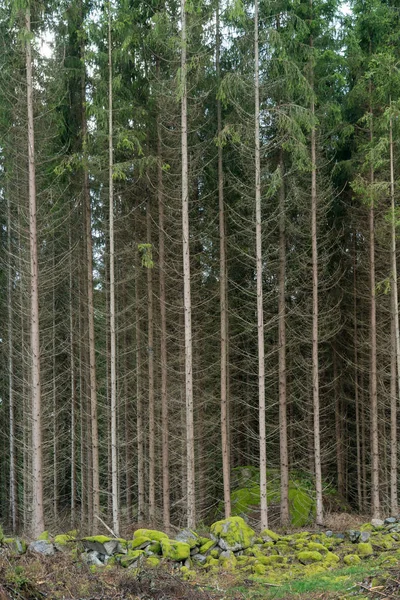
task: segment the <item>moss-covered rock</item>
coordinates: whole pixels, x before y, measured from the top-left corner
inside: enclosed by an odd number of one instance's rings
[[[187,543],[190,547],[192,549],[196,547],[201,547],[201,541],[200,537],[196,532],[192,530],[187,528],[182,530],[175,536],[175,540],[178,541]]]
[[[327,548],[322,544],[320,543],[314,542],[311,542],[307,543],[307,549],[311,551],[317,551],[325,554],[326,553],[328,552]]]
[[[158,555],[162,553],[161,544],[160,542],[152,542],[151,544],[146,547],[146,552],[147,554],[151,553],[150,554]]]
[[[362,558],[366,558],[372,555],[373,554],[373,550],[372,546],[370,542],[361,542],[357,544],[357,554]]]
[[[159,558],[155,556],[152,556],[147,558],[145,564],[150,567],[156,567],[160,564],[160,560]]]
[[[317,551],[302,551],[297,554],[297,558],[302,564],[306,565],[322,561],[323,557],[321,553]]]
[[[323,557],[323,561],[325,565],[332,567],[336,565],[340,560],[339,556],[336,554],[331,552],[327,552]]]
[[[261,576],[265,576],[265,575],[267,571],[267,567],[262,564],[258,563],[254,565],[252,565],[252,572],[257,575]]]
[[[276,555],[272,555],[270,556],[265,556],[257,557],[257,561],[262,564],[266,566],[282,566],[287,564],[287,558],[282,556]]]
[[[280,540],[280,536],[271,530],[267,529],[265,529],[261,532],[260,536],[262,540],[262,542],[276,542]]]
[[[125,540],[120,541],[119,539],[107,537],[108,536],[99,535],[97,536],[89,536],[82,539],[82,542],[86,550],[92,550],[108,556],[118,553],[122,551],[124,546],[122,542],[125,542]]]
[[[37,539],[39,541],[48,541],[50,540],[50,536],[48,531],[46,530],[42,532]]]
[[[214,540],[207,540],[207,542],[206,542],[201,545],[199,550],[200,554],[206,554],[210,551],[215,547],[216,543]]]
[[[21,555],[25,553],[27,549],[27,545],[25,541],[17,537],[18,538],[7,537],[3,537],[2,541],[1,539],[1,544],[2,544],[8,547],[8,549],[13,553],[11,554]]]
[[[361,557],[355,554],[349,554],[343,557],[343,561],[346,565],[350,565],[357,564],[361,562]]]
[[[129,567],[133,565],[145,554],[143,550],[129,550],[126,555],[122,556],[120,559],[120,564],[124,567]]]
[[[134,532],[134,538],[141,537],[146,537],[152,540],[161,542],[163,540],[168,539],[168,535],[163,532],[157,530],[143,529],[139,529]]]
[[[235,516],[216,522],[210,528],[212,538],[214,539],[223,550],[230,550],[234,551],[243,550],[252,546],[256,538],[254,530],[249,527],[243,518]]]
[[[167,539],[161,539],[161,545],[162,553],[163,557],[174,561],[178,561],[182,562],[190,557],[190,547],[188,543],[171,540]]]
[[[150,545],[152,541],[149,537],[145,536],[138,536],[133,539],[134,540],[129,540],[128,543],[128,549],[134,550],[135,549],[143,549]]]

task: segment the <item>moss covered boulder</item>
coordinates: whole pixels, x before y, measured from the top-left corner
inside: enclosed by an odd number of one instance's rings
[[[139,549],[143,549],[152,544],[152,540],[149,537],[145,536],[138,536],[133,539],[134,540],[129,540],[128,543],[128,549],[132,550]],[[159,545],[159,542],[155,542],[153,543],[158,543]]]
[[[1,544],[5,546],[10,550],[12,554],[21,555],[25,553],[27,549],[27,545],[25,541],[19,538],[8,537],[4,537],[0,542]]]
[[[361,558],[358,555],[354,554],[349,554],[343,557],[343,561],[347,566],[358,564],[361,562]]]
[[[150,539],[151,540],[160,542],[163,540],[168,539],[168,535],[163,532],[157,530],[143,529],[139,529],[134,532],[134,538],[141,537],[146,537]]]
[[[120,557],[120,563],[124,568],[136,566],[139,560],[145,554],[143,550],[129,550],[125,556]]]
[[[171,540],[167,539],[161,539],[161,548],[163,557],[170,560],[183,562],[190,557],[190,547],[188,543]]]
[[[254,530],[245,522],[243,518],[236,516],[216,522],[210,528],[212,539],[216,541],[219,546],[222,550],[240,551],[250,547],[254,544],[256,537]]]
[[[366,558],[372,555],[373,553],[373,549],[371,543],[368,542],[364,543],[361,542],[357,544],[357,554],[362,558]]]
[[[297,554],[297,558],[301,564],[305,565],[314,564],[312,563],[322,562],[323,558],[322,554],[320,552],[316,551],[302,551]]]

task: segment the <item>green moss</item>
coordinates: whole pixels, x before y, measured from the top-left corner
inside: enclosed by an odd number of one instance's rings
[[[280,554],[284,555],[288,555],[293,554],[293,547],[292,547],[287,544],[283,542],[277,542],[275,546],[275,547],[279,553]]]
[[[141,537],[146,537],[152,540],[161,542],[163,540],[169,539],[168,538],[167,534],[157,530],[143,529],[139,529],[134,532],[134,538]]]
[[[280,540],[280,536],[274,532],[268,529],[265,529],[261,532],[260,537],[261,537],[263,542],[272,542],[270,541],[276,542]]]
[[[374,530],[374,528],[371,523],[366,523],[362,525],[359,527],[359,531],[362,532],[373,532]]]
[[[343,561],[346,565],[350,565],[357,564],[361,562],[361,558],[358,555],[354,554],[349,554],[345,556],[344,555]]]
[[[190,557],[190,547],[188,543],[170,540],[168,539],[161,539],[161,543],[162,553],[165,558],[175,561],[183,561]]]
[[[200,554],[206,554],[207,552],[215,547],[215,541],[211,540],[207,540],[207,542],[206,542],[201,545],[199,550]]]
[[[307,549],[311,551],[316,551],[324,553],[327,553],[327,548],[323,545],[319,543],[313,542],[309,542],[307,545]]]
[[[312,563],[321,562],[323,558],[320,552],[316,551],[302,551],[297,554],[297,558],[302,564],[307,565]]]
[[[96,542],[100,544],[103,544],[112,541],[114,541],[114,539],[106,536],[100,535],[96,536],[89,536],[82,539],[82,541],[92,542]]]
[[[219,558],[220,552],[219,550],[215,548],[210,551],[210,556],[214,558]]]
[[[61,534],[63,535],[59,535],[55,536],[54,541],[55,544],[61,545],[65,545],[70,544],[70,543],[75,541],[75,539],[67,534]]]
[[[266,574],[267,568],[262,564],[258,563],[252,566],[252,572],[257,575],[263,576]]]
[[[133,563],[137,561],[140,557],[144,555],[144,551],[142,550],[133,550],[135,551],[130,551],[120,559],[120,564],[124,567],[128,567]]]
[[[190,581],[195,579],[197,574],[196,575],[196,571],[190,569],[185,566],[182,566],[180,570],[182,575],[182,579],[186,581]]]
[[[267,556],[257,557],[257,561],[262,564],[266,566],[271,566],[286,565],[287,563],[287,558],[277,555],[273,555],[271,556]]]
[[[161,543],[159,542],[154,542],[147,546],[146,551],[148,553],[157,554],[161,554],[162,552],[161,547]]]
[[[399,562],[398,558],[395,556],[382,554],[377,560],[376,562],[378,565],[393,566],[397,566]]]
[[[50,538],[49,533],[47,530],[41,533],[37,539],[39,540],[48,541],[49,541]]]
[[[207,557],[206,566],[210,567],[214,566],[218,566],[219,564],[219,563],[218,559],[216,559],[210,556]]]
[[[21,555],[25,553],[27,549],[27,545],[25,541],[19,538],[8,538],[4,537],[1,542],[1,543],[5,545],[10,549],[12,553]]]
[[[128,543],[128,548],[132,550],[136,549],[145,544],[149,545],[152,541],[149,537],[145,536],[138,536],[133,539],[134,540],[129,540]]]
[[[153,568],[158,566],[160,563],[160,559],[157,557],[153,556],[146,558],[146,565]]]
[[[339,556],[331,552],[327,552],[325,556],[323,556],[323,561],[325,565],[330,566],[335,566],[340,560]]]
[[[325,571],[326,571],[327,567],[324,565],[319,563],[317,564],[310,564],[304,567],[302,575],[304,577],[308,577],[316,575]]]
[[[391,536],[386,535],[381,533],[373,533],[370,539],[370,542],[374,545],[378,546],[381,549],[392,549],[395,543]]]
[[[227,519],[222,520],[213,524],[210,529],[212,535],[215,539],[219,539],[222,548],[221,540],[226,550],[234,550],[245,549],[253,545],[256,536],[254,532],[246,523],[242,517],[234,516]]]
[[[357,544],[357,552],[360,557],[364,558],[372,555],[373,553],[373,549],[371,543],[367,542],[363,543],[364,542],[361,542]]]

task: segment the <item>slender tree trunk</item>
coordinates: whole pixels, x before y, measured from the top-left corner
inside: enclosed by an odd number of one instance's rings
[[[154,388],[154,340],[153,295],[153,271],[150,264],[147,269],[147,288],[148,298],[147,302],[148,314],[148,398],[149,420],[149,497],[148,501],[149,507],[149,517],[150,523],[154,523],[156,518],[155,495],[155,411]],[[146,219],[147,223],[147,242],[151,248],[152,239],[151,234],[151,202],[148,198]]]
[[[116,369],[116,319],[115,296],[115,258],[114,225],[114,204],[113,181],[113,90],[112,79],[113,75],[112,54],[111,4],[109,2],[108,9],[108,48],[109,90],[109,112],[108,110],[109,126],[109,246],[110,302],[110,374],[111,406],[111,456],[113,529],[115,534],[119,537],[119,512],[118,477],[117,422],[117,392]]]
[[[355,401],[356,423],[356,441],[357,463],[357,486],[358,508],[361,511],[363,506],[362,481],[361,454],[361,436],[360,413],[360,403],[358,379],[358,371],[359,367],[358,362],[358,335],[357,312],[357,265],[356,242],[356,231],[353,234],[353,288],[353,308],[354,330],[353,341],[354,339],[354,391]]]
[[[163,510],[163,525],[166,532],[170,533],[170,487],[169,464],[169,430],[168,399],[167,344],[166,298],[165,275],[165,230],[164,197],[162,162],[162,144],[160,118],[158,114],[157,121],[157,153],[158,157],[157,172],[157,184],[159,220],[159,278],[160,300],[160,350],[161,372],[161,392],[162,446]],[[159,63],[157,60],[157,74],[159,77]]]
[[[285,219],[285,200],[284,167],[283,152],[281,148],[279,164],[282,182],[279,191],[279,285],[278,308],[278,336],[279,340],[278,345],[279,373],[279,432],[280,454],[281,498],[280,506],[281,510],[281,522],[282,526],[288,525],[290,521],[288,491],[289,493],[289,467],[288,444],[287,417],[287,387],[286,364],[286,307],[285,294],[286,272],[286,242]]]
[[[345,492],[344,469],[343,458],[344,460],[343,442],[345,433],[342,426],[342,409],[339,386],[339,378],[337,362],[337,353],[335,347],[333,350],[333,371],[334,387],[335,409],[335,421],[336,443],[336,456],[337,478],[337,488],[340,495],[344,497]]]
[[[136,385],[137,407],[137,445],[138,467],[138,523],[144,522],[145,516],[145,475],[144,452],[144,432],[143,427],[144,423],[143,414],[142,387],[142,364],[141,341],[140,306],[141,306],[139,284],[140,286],[140,269],[137,248],[135,254],[135,297],[136,319]],[[136,238],[138,235],[138,225],[137,206],[135,216],[135,230]]]
[[[26,48],[27,109],[28,115],[28,153],[29,175],[29,228],[30,250],[30,308],[31,330],[31,377],[32,417],[32,452],[33,500],[31,528],[33,537],[38,537],[44,528],[43,482],[42,427],[41,392],[40,367],[39,310],[38,268],[37,225],[35,155],[35,145],[33,103],[32,61],[30,11],[28,7],[25,16],[25,23],[27,35]]]
[[[12,255],[11,202],[8,194],[7,207],[8,261],[8,291],[7,295],[8,307],[8,376],[9,402],[9,440],[10,462],[9,474],[10,476],[10,504],[12,531],[16,533],[18,525],[18,509],[17,486],[16,463],[15,426],[14,376],[14,354],[13,347],[14,343],[13,330],[13,317],[14,313],[13,308],[13,278]]]
[[[70,223],[69,236],[69,307],[70,312],[69,316],[70,340],[70,376],[71,398],[71,419],[70,423],[71,429],[71,503],[71,527],[74,528],[76,523],[76,500],[77,492],[76,469],[76,386],[75,363],[75,353],[74,349],[75,341],[74,318],[73,293],[73,278],[72,269],[73,261],[72,236],[71,225]]]
[[[193,395],[193,372],[192,339],[191,292],[190,269],[189,207],[189,185],[187,117],[187,23],[186,0],[181,0],[181,21],[182,25],[181,36],[181,139],[182,165],[182,222],[183,256],[184,294],[184,303],[185,355],[185,389],[186,411],[186,441],[187,463],[187,524],[188,528],[194,528],[196,521],[195,498],[195,467],[194,444],[194,418]]]
[[[256,267],[257,289],[257,320],[258,342],[258,384],[259,406],[259,443],[260,465],[260,517],[262,530],[268,527],[267,494],[267,488],[266,471],[267,467],[266,454],[266,428],[265,405],[265,360],[264,337],[263,306],[263,293],[262,278],[263,274],[262,263],[262,238],[261,215],[261,187],[260,164],[260,111],[259,88],[259,37],[258,14],[258,0],[255,0],[254,51],[255,75],[255,197],[256,219]]]
[[[230,481],[230,458],[228,408],[228,389],[227,381],[228,377],[227,340],[227,324],[228,318],[227,295],[226,239],[225,224],[224,189],[223,156],[222,144],[218,144],[218,181],[219,215],[220,259],[220,337],[221,341],[220,356],[221,400],[221,433],[223,478],[224,498],[225,518],[229,518],[231,514]],[[216,68],[218,86],[220,82],[220,52],[221,40],[219,14],[219,3],[218,1],[216,12]],[[217,118],[218,136],[220,136],[222,129],[222,119],[221,102],[219,98],[217,100]]]
[[[391,513],[394,515],[398,513],[397,474],[397,415],[396,386],[400,399],[400,343],[399,320],[398,297],[397,266],[396,251],[397,253],[396,236],[395,192],[394,167],[393,121],[392,113],[390,116],[389,124],[390,166],[391,213],[391,237],[392,247],[391,258],[392,280],[392,298],[394,334],[394,344],[392,344],[392,352],[395,359],[395,374],[397,366],[397,383],[394,377],[393,390],[394,394],[391,395],[391,433],[390,437],[391,457],[390,482]]]
[[[312,124],[311,131],[311,225],[312,251],[312,288],[313,292],[312,297],[312,376],[313,402],[313,409],[314,421],[313,425],[314,435],[314,457],[316,496],[316,523],[322,525],[323,523],[322,483],[321,462],[320,433],[320,415],[319,382],[318,331],[319,316],[318,313],[318,260],[317,237],[317,189],[316,176],[317,172],[316,159],[316,138],[315,115],[314,84],[314,68],[311,62],[310,69],[310,84],[312,92],[311,105]],[[313,39],[311,35],[310,40],[310,46],[313,50]],[[310,1],[311,12],[313,7],[312,0]]]
[[[371,451],[371,507],[373,518],[380,518],[379,477],[379,443],[378,414],[377,385],[377,351],[376,328],[376,303],[375,280],[375,222],[373,193],[374,177],[374,169],[372,163],[370,166],[370,179],[371,193],[369,215],[369,226],[370,238],[369,242],[370,262],[370,395]],[[372,107],[370,107],[370,142],[372,147],[373,139],[373,114]],[[372,92],[372,88],[370,83],[370,96]]]
[[[58,422],[57,417],[58,407],[57,405],[56,364],[56,311],[55,282],[53,285],[53,296],[52,301],[53,307],[52,340],[53,344],[52,351],[52,360],[53,380],[52,384],[53,424],[53,512],[54,522],[58,523]],[[53,272],[55,275],[55,238],[53,235]]]

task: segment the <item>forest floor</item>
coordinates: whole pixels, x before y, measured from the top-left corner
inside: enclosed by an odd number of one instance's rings
[[[183,581],[178,571],[161,567],[137,572],[114,567],[94,569],[61,553],[51,557],[39,556],[29,552],[22,556],[15,556],[5,553],[0,554],[0,600],[226,600],[268,600],[288,598],[302,600],[357,600],[366,599],[370,600],[400,598],[400,565],[386,569],[376,566],[373,559],[364,560],[360,565],[329,571],[310,577],[304,577],[279,586],[269,584],[261,578],[238,579],[235,575],[221,571],[217,576],[198,572],[198,578],[189,582]]]

